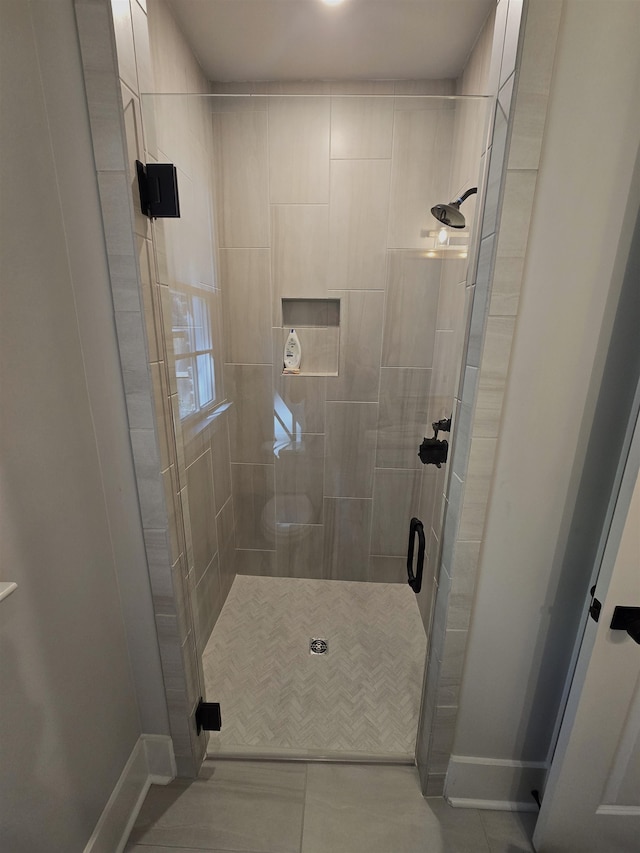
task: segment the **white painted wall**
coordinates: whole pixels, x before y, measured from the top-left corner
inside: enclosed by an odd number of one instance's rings
[[[466,662],[454,748],[454,755],[509,762],[545,762],[578,622],[583,612],[592,566],[572,564],[573,522],[585,512],[576,495],[584,466],[607,463],[606,455],[584,460],[630,238],[631,224],[622,222],[640,139],[640,3],[567,0],[564,10],[524,272],[523,294],[515,339]],[[464,786],[464,773],[447,781],[448,796],[471,796]]]
[[[2,847],[12,851],[83,850],[141,731],[163,734],[168,730],[129,444],[97,193],[72,0],[2,0],[0,12],[2,196],[0,202],[2,450],[0,576],[18,582],[17,592],[0,604],[0,764]]]

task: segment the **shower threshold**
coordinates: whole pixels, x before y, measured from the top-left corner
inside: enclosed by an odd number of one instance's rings
[[[310,750],[304,754],[299,750],[294,750],[290,753],[285,750],[263,750],[230,752],[232,751],[216,752],[208,748],[206,756],[207,759],[238,761],[258,761],[275,762],[330,763],[401,766],[416,766],[415,755],[399,755],[385,754],[381,755],[336,751],[332,753],[325,753]]]
[[[207,756],[212,758],[369,763],[413,764],[426,645],[426,638],[414,594],[406,585],[323,580],[237,576],[202,656],[207,699],[221,703],[222,731],[209,733]],[[326,654],[310,654],[310,641],[320,638],[327,644]]]

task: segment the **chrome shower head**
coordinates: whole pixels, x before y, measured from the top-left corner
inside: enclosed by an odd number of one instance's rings
[[[459,229],[464,228],[466,223],[464,215],[459,210],[460,205],[471,195],[477,192],[477,186],[466,191],[462,196],[448,204],[438,204],[431,208],[431,212],[436,219],[443,224],[449,227]]]

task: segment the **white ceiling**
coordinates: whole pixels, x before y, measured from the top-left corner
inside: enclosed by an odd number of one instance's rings
[[[459,75],[481,28],[496,0],[345,0],[340,6],[327,6],[320,0],[167,0],[209,79],[219,81],[335,79],[342,80],[373,79],[431,79],[454,78]]]

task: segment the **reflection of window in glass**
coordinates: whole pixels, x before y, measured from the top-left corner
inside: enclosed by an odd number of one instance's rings
[[[274,396],[274,456],[279,457],[280,451],[301,442],[302,430],[293,413],[285,403],[280,395],[276,392]]]
[[[184,418],[212,407],[216,401],[216,387],[215,366],[208,293],[192,288],[172,291],[172,324],[180,417]]]

